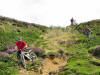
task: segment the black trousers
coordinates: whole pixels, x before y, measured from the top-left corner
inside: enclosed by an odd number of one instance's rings
[[[20,59],[20,57],[21,51],[19,49],[17,52],[17,58]]]

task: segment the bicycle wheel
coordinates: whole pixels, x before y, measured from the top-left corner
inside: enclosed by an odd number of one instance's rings
[[[32,61],[36,59],[37,59],[37,55],[32,51],[29,52],[30,57],[32,60]]]

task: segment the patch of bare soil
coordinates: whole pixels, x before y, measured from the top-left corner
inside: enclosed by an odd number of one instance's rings
[[[43,74],[41,75],[51,75],[51,73],[54,75],[59,75],[57,74],[59,71],[59,69],[67,64],[67,62],[62,59],[56,58],[52,59],[54,60],[47,58],[44,60],[43,67]]]

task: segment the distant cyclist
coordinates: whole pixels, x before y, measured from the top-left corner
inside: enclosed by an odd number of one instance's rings
[[[89,29],[88,25],[86,25],[84,30],[85,32],[86,37],[89,38],[90,38],[91,34],[91,30]]]
[[[16,43],[17,48],[18,52],[17,50],[17,56],[19,60],[20,58],[21,51],[25,51],[26,46],[27,48],[27,43],[24,41],[22,41],[22,37],[20,37],[18,41]],[[20,60],[20,62],[21,62],[21,61]]]

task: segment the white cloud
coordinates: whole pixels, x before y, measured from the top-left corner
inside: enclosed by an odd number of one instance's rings
[[[98,0],[0,0],[0,15],[3,15],[9,17],[14,18],[25,21],[29,22],[38,23],[36,24],[41,24],[49,26],[50,25],[61,26],[65,26],[70,24],[70,21],[71,17],[74,17],[78,23],[94,19],[98,19],[100,14],[99,11],[100,13],[100,4],[99,6],[100,1]]]

